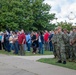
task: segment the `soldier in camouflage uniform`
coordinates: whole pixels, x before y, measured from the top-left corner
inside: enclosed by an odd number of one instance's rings
[[[70,58],[72,62],[74,60],[76,63],[76,28],[73,28],[73,31],[71,35],[70,36],[70,41],[71,51],[70,49],[71,54]]]
[[[63,37],[64,36],[62,30],[62,28],[60,27],[58,27],[58,31],[57,42],[57,51],[58,49],[57,54],[59,54],[58,59],[59,57],[58,63],[61,63],[66,64],[66,58],[65,49],[65,45]]]
[[[58,33],[57,28],[55,28],[54,33],[52,40],[53,46],[53,52],[55,59],[57,56],[57,49],[56,51],[57,47],[57,35]]]
[[[69,39],[69,34],[68,34],[66,29],[64,29],[63,32],[64,32],[63,37],[65,45],[66,54],[66,58],[69,59],[70,57],[70,50],[69,46],[70,48]]]

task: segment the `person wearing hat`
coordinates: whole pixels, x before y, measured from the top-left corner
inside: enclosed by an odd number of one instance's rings
[[[56,53],[60,55],[58,55],[58,59],[57,63],[61,63],[66,64],[66,56],[65,51],[66,53],[65,48],[64,38],[63,40],[64,34],[63,36],[64,32],[63,34],[62,29],[59,25],[58,30],[57,43],[57,52],[59,53]]]
[[[54,31],[54,34],[51,40],[52,40],[53,47],[53,51],[54,57],[55,58],[59,56],[59,54],[57,54],[57,37],[58,35],[57,26]]]
[[[70,50],[69,37],[68,30],[67,29],[63,29],[63,34],[64,32],[63,37],[65,45],[66,54],[66,58],[69,59],[70,57]]]
[[[76,63],[76,28],[73,28],[73,31],[71,35],[70,36],[70,40],[71,52],[70,60],[73,61],[75,61]]]
[[[0,34],[0,50],[2,50],[2,43],[1,45],[2,38],[1,31]]]

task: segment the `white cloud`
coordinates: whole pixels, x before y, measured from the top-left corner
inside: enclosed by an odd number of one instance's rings
[[[62,21],[66,21],[64,20],[68,21],[69,19],[68,18],[68,14],[69,16],[70,12],[73,12],[76,16],[76,0],[46,0],[43,2],[47,3],[52,6],[51,11],[50,9],[50,13],[56,13],[56,18],[57,16],[59,22],[59,20]],[[76,22],[76,20],[72,20],[75,22]]]

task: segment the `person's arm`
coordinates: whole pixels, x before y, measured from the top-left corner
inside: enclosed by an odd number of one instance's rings
[[[24,44],[25,40],[26,39],[23,39],[22,44]]]
[[[24,33],[23,38],[22,44],[26,43],[25,42],[25,39],[26,37]]]

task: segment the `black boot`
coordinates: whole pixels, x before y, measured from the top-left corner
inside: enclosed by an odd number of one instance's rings
[[[57,63],[62,63],[62,61],[60,60],[58,60]]]
[[[66,61],[63,61],[63,64],[66,64]]]

